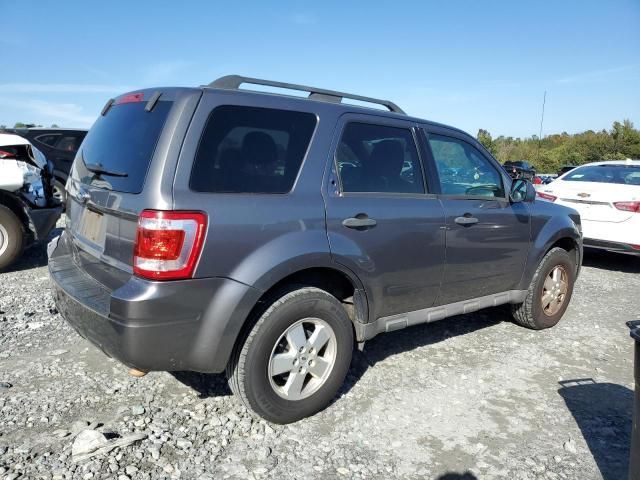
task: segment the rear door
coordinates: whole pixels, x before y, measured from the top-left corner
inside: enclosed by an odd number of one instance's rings
[[[444,210],[436,196],[427,192],[421,160],[417,150],[415,125],[410,122],[373,116],[349,114],[340,118],[334,143],[326,196],[327,227],[331,252],[334,259],[356,273],[365,286],[373,319],[416,310],[432,306],[439,292],[444,260]]]
[[[463,135],[451,130],[429,126],[427,133],[427,145],[436,167],[441,199],[446,215],[446,263],[442,288],[438,304],[446,304],[515,289],[522,275],[530,244],[530,212],[525,202],[511,204],[507,194],[510,184],[507,175],[498,163],[486,155]]]
[[[147,91],[120,97],[98,118],[83,142],[73,164],[67,202],[68,232],[88,263],[106,263],[128,273],[132,272],[133,249],[139,212],[145,208],[172,209],[172,193],[171,184],[178,152],[190,115],[185,115],[185,110],[194,111],[198,96],[183,95],[178,99],[176,92],[163,92],[159,100],[152,108],[148,108],[148,102],[155,92]]]

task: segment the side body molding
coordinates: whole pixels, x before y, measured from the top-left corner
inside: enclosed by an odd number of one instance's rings
[[[371,323],[366,325],[363,332],[363,340],[368,340],[381,333],[402,329],[407,327],[424,323],[429,323],[444,319],[452,316],[474,312],[486,308],[506,304],[523,302],[527,294],[527,290],[512,290],[508,291],[453,303],[385,317],[382,317]]]

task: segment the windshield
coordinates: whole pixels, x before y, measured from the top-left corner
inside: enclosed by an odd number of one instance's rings
[[[146,102],[126,103],[112,106],[104,116],[100,116],[85,138],[74,164],[74,177],[83,183],[98,187],[129,193],[140,193],[158,140],[172,103],[160,101],[150,113],[144,110]],[[110,171],[122,174],[117,176],[108,174]]]
[[[563,181],[588,182],[608,183],[617,184],[640,185],[640,165],[597,165],[578,167],[571,171],[562,178]]]

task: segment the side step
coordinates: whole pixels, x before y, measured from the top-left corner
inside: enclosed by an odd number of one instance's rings
[[[380,333],[402,329],[410,326],[438,321],[452,316],[470,313],[486,308],[507,304],[514,304],[523,302],[527,294],[527,290],[512,290],[508,291],[476,298],[453,303],[390,316],[382,317],[371,323],[363,325],[364,334],[362,340],[368,340]]]

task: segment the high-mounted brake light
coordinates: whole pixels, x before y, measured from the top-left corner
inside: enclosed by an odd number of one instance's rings
[[[619,210],[640,213],[640,201],[624,201],[622,202],[614,202],[614,204],[615,208]]]
[[[134,274],[141,277],[157,280],[170,280],[192,278],[193,274],[203,246],[207,223],[207,216],[200,212],[143,210],[139,217],[134,253],[133,266]]]
[[[116,105],[128,103],[131,103],[142,102],[144,98],[144,94],[142,93],[132,93],[130,94],[124,95],[116,99],[114,103]]]
[[[552,202],[554,202],[557,198],[556,196],[538,191],[537,190],[536,195],[542,199]]]

